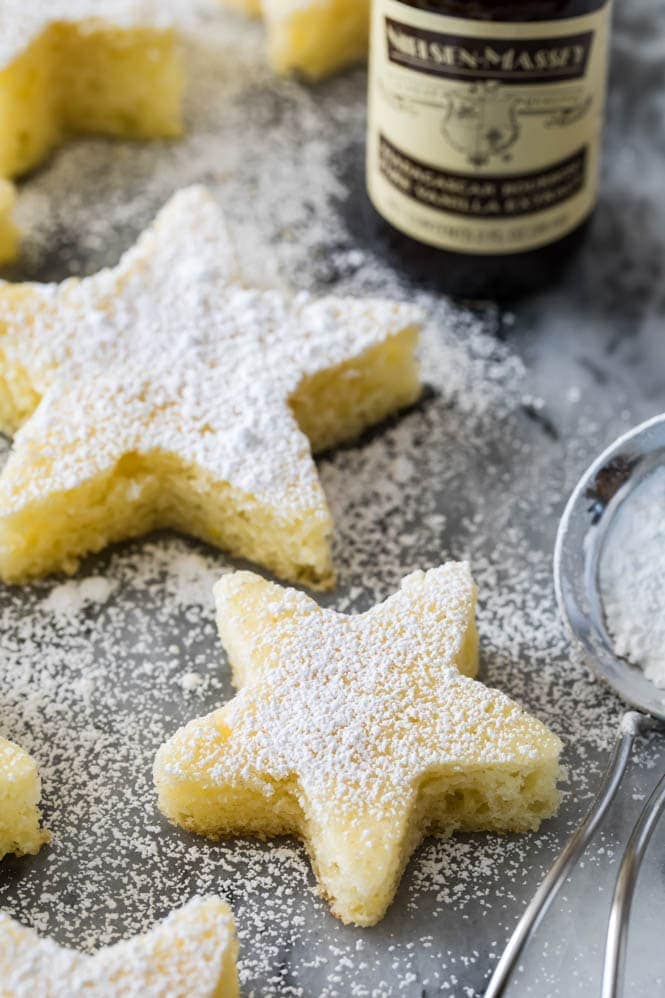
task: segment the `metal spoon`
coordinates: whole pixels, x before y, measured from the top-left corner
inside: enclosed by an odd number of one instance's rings
[[[665,729],[665,695],[646,678],[642,670],[615,655],[604,621],[599,581],[599,558],[613,518],[620,506],[630,501],[631,492],[654,468],[665,464],[665,413],[636,427],[604,451],[583,475],[568,502],[558,529],[554,558],[554,579],[559,608],[574,640],[582,647],[593,671],[633,708],[623,715],[609,765],[591,809],[547,875],[520,920],[490,980],[484,998],[500,998],[524,946],[541,921],[557,893],[598,828],[618,790],[636,737],[647,730]],[[622,860],[611,907],[603,969],[602,998],[617,998],[621,994],[629,915],[638,871],[651,835],[665,806],[665,779],[664,775],[646,804],[634,828]]]

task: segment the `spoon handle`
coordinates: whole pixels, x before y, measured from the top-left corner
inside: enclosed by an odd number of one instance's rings
[[[610,761],[591,809],[549,871],[518,923],[492,975],[485,993],[485,998],[500,998],[525,944],[537,928],[554,898],[596,831],[618,790],[629,759],[635,738],[651,722],[650,718],[636,711],[628,711],[623,715]]]

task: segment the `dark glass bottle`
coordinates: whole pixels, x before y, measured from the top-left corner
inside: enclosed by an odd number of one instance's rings
[[[595,205],[605,90],[611,0],[373,0],[366,172],[372,234],[399,266],[415,277],[455,295],[466,297],[511,298],[549,283],[569,261],[582,239]]]

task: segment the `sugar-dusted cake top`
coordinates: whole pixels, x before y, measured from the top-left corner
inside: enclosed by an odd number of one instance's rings
[[[235,956],[234,922],[229,906],[215,897],[195,898],[150,932],[101,950],[93,956],[62,948],[50,939],[41,937],[0,912],[0,978],[8,998],[59,998],[85,995],[91,998],[205,998],[218,993],[226,960]],[[231,967],[226,982],[233,985],[234,974]],[[229,996],[237,992],[229,988]]]
[[[206,190],[194,186],[175,195],[153,225],[115,267],[85,279],[71,279],[60,285],[0,285],[0,326],[5,366],[25,368],[42,401],[15,437],[14,453],[5,471],[2,505],[3,514],[43,493],[71,489],[126,453],[170,452],[257,498],[291,508],[308,509],[319,500],[320,488],[307,443],[287,403],[299,382],[358,356],[419,318],[414,308],[384,301],[309,297],[247,288],[238,283],[233,253],[221,213]]]
[[[311,451],[344,441],[418,397],[419,383],[414,354],[419,313],[411,307],[382,300],[324,297],[246,287],[239,281],[232,247],[217,203],[203,188],[195,187],[177,193],[118,266],[84,279],[70,279],[59,285],[0,284],[0,372],[9,388],[0,417],[4,430],[15,433],[11,454],[0,475],[0,575],[10,582],[74,567],[82,554],[162,526],[181,529],[293,579],[327,586],[333,579],[328,540],[333,525]]]
[[[51,24],[55,22],[91,22],[96,20],[124,29],[147,27],[162,29],[172,27],[178,0],[168,0],[164,4],[154,0],[27,0],[3,0],[0,4],[0,68],[5,67]]]
[[[309,813],[324,822],[344,813],[398,818],[412,805],[417,781],[429,771],[474,773],[486,766],[533,766],[543,759],[557,758],[559,740],[506,696],[470,678],[476,672],[475,587],[467,563],[449,563],[439,568],[407,576],[397,594],[363,614],[350,616],[323,609],[302,591],[286,589],[246,572],[227,575],[216,586],[218,624],[240,691],[222,710],[183,729],[158,756],[157,771],[165,778],[203,779],[207,785],[243,782],[252,787],[296,778],[308,803]]]

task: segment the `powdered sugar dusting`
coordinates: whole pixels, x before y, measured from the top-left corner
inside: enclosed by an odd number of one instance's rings
[[[213,189],[226,214],[249,281],[417,301],[430,315],[423,351],[427,395],[417,409],[319,462],[319,472],[335,517],[339,587],[322,602],[342,611],[365,610],[394,591],[408,571],[468,557],[480,591],[481,679],[522,703],[563,737],[570,779],[560,815],[532,836],[477,835],[424,843],[407,870],[394,905],[378,928],[363,931],[339,926],[316,893],[306,853],[292,841],[210,844],[165,825],[158,816],[150,775],[154,752],[180,726],[232,697],[229,669],[219,645],[212,602],[185,603],[188,574],[177,567],[182,554],[196,554],[216,573],[233,566],[221,553],[167,534],[123,545],[87,562],[77,578],[102,575],[116,584],[108,600],[56,618],[41,608],[59,581],[0,592],[0,731],[37,755],[44,781],[45,819],[55,839],[36,859],[3,860],[0,907],[64,944],[90,952],[149,928],[195,894],[221,893],[232,902],[240,926],[242,983],[246,996],[478,996],[514,922],[554,856],[590,802],[622,707],[572,655],[556,612],[550,562],[557,520],[569,492],[593,455],[622,431],[662,408],[662,262],[665,200],[661,134],[663,29],[655,0],[640,0],[617,10],[617,85],[611,98],[603,208],[589,246],[564,289],[505,314],[491,307],[468,310],[411,287],[367,248],[350,239],[339,213],[351,195],[337,173],[363,135],[365,77],[359,70],[312,89],[272,78],[265,65],[263,29],[201,3],[191,4],[187,22],[188,131],[181,143],[155,145],[89,140],[70,144],[20,187],[19,220],[27,238],[20,276],[52,280],[114,264],[176,188],[202,181]],[[588,853],[574,880],[524,959],[533,973],[516,984],[536,995],[577,995],[597,990],[607,907],[620,846],[635,816],[634,796],[649,794],[662,761],[656,738],[642,745],[622,807]],[[634,909],[634,938],[657,953],[660,893]],[[646,959],[631,973],[645,994],[662,990],[659,969]],[[179,680],[189,671],[202,677],[203,685],[187,693]],[[660,875],[655,864],[645,874],[646,891]]]
[[[653,471],[638,484],[620,507],[611,523],[599,564],[599,576],[606,623],[614,642],[615,651],[643,669],[647,678],[660,688],[665,688],[665,467]]]
[[[221,566],[212,558],[200,552],[185,550],[166,560],[169,576],[167,583],[171,590],[173,601],[184,607],[196,606],[204,609],[208,616],[213,604],[212,590],[222,571],[228,570],[228,565]]]

